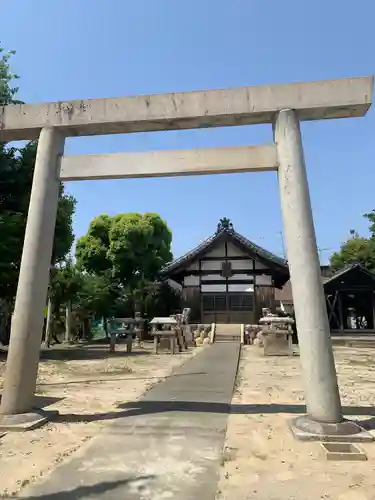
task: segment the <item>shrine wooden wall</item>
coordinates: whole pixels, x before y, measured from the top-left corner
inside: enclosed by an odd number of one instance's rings
[[[186,269],[183,281],[183,293],[185,306],[191,308],[191,320],[206,323],[213,321],[227,323],[254,323],[260,318],[262,306],[274,309],[274,288],[272,282],[272,272],[266,265],[252,258],[246,253],[228,240],[218,245],[189,265]]]

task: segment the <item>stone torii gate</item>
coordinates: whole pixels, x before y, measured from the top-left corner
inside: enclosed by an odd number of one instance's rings
[[[33,409],[41,336],[47,292],[60,180],[96,179],[207,174],[252,171],[277,170],[285,236],[299,336],[300,358],[304,383],[307,415],[295,420],[292,427],[295,436],[304,439],[371,439],[359,426],[343,419],[318,256],[300,129],[300,121],[364,116],[372,103],[373,77],[364,77],[313,82],[167,94],[10,106],[0,108],[0,142],[39,139],[13,320],[4,387],[0,410],[0,426],[5,429],[24,429],[34,427],[46,421],[48,415]],[[257,147],[199,149],[195,150],[63,157],[65,137],[256,124],[274,124],[274,144]]]

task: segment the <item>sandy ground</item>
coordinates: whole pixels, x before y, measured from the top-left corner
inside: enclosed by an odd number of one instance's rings
[[[334,462],[326,460],[319,443],[304,443],[294,440],[286,424],[289,419],[303,412],[303,394],[298,357],[263,357],[259,348],[252,346],[244,346],[237,387],[233,400],[233,411],[229,418],[225,450],[217,498],[223,500],[240,500],[251,499],[264,500],[311,500],[324,499],[347,500],[375,500],[375,476],[374,472],[375,444],[358,445],[367,453],[368,462]],[[341,395],[345,413],[359,420],[366,421],[369,428],[374,428],[375,410],[372,406],[375,401],[375,350],[359,348],[337,347],[335,353]]]
[[[146,344],[144,351],[137,350],[131,355],[126,354],[122,345],[115,354],[109,355],[107,346],[53,348],[43,355],[39,370],[36,404],[45,408],[59,410],[60,414],[55,421],[39,429],[25,433],[8,433],[0,439],[0,497],[16,495],[21,488],[43,476],[88,440],[94,436],[109,422],[122,414],[118,404],[136,400],[153,385],[171,373],[173,369],[189,359],[203,348],[191,349],[187,352],[172,356],[166,352],[156,355],[152,354],[152,346]],[[5,362],[0,359],[0,389]]]

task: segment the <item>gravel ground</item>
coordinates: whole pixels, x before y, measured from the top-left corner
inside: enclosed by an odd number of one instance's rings
[[[269,500],[311,500],[324,499],[347,500],[375,500],[375,477],[374,473],[375,443],[359,445],[367,454],[368,462],[327,462],[319,443],[304,443],[294,440],[288,428],[288,420],[303,412],[304,399],[298,357],[262,357],[260,349],[254,346],[245,346],[242,353],[237,390],[233,398],[233,409],[228,421],[226,444],[217,498],[221,500],[242,500],[246,499]],[[374,428],[375,416],[375,350],[370,349],[339,347],[334,350],[342,402],[347,416],[366,422],[369,428]]]

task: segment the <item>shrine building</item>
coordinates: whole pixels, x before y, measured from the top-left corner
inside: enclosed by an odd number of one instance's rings
[[[262,248],[235,231],[232,224],[227,218],[220,220],[215,233],[189,252],[167,265],[161,272],[162,278],[173,280],[182,286],[184,307],[191,307],[190,321],[206,324],[214,322],[218,323],[251,324],[257,323],[261,316],[262,308],[266,307],[274,310],[277,305],[275,301],[275,289],[281,289],[289,279],[288,262]]]

